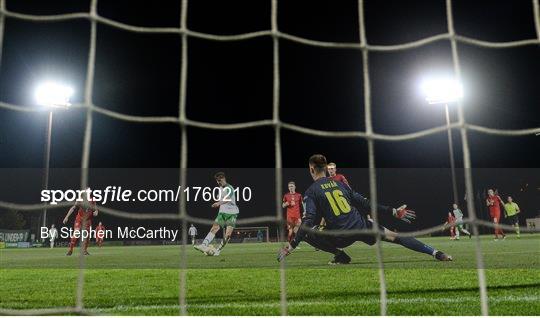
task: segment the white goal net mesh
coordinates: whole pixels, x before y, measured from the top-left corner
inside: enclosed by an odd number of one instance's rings
[[[86,80],[83,103],[72,105],[86,110],[86,120],[83,144],[80,183],[81,189],[87,188],[91,140],[93,127],[93,116],[95,112],[123,121],[153,123],[175,123],[181,131],[180,169],[187,172],[188,164],[187,127],[220,130],[244,129],[264,126],[273,127],[275,135],[275,192],[277,205],[275,217],[258,217],[241,219],[238,224],[242,225],[268,222],[283,223],[282,210],[280,206],[282,195],[282,161],[281,130],[285,129],[313,136],[337,138],[361,138],[367,140],[368,145],[371,212],[375,225],[373,229],[378,229],[377,202],[377,181],[374,146],[375,141],[401,141],[410,140],[455,129],[459,131],[462,143],[465,184],[469,217],[466,221],[471,225],[475,240],[476,257],[482,316],[488,314],[488,296],[478,226],[494,227],[492,223],[477,219],[474,203],[468,133],[470,130],[486,134],[505,136],[520,136],[540,134],[540,127],[520,130],[502,130],[467,123],[461,102],[457,106],[458,120],[452,124],[400,135],[385,135],[373,131],[369,60],[369,52],[409,50],[439,41],[449,41],[451,45],[454,73],[459,80],[461,75],[459,44],[463,43],[488,49],[510,48],[531,45],[540,45],[540,9],[539,0],[532,0],[533,10],[531,16],[534,20],[537,38],[506,42],[488,42],[460,35],[455,32],[451,0],[446,0],[447,32],[415,41],[396,45],[370,45],[366,36],[363,0],[358,0],[359,40],[354,43],[316,41],[281,32],[278,26],[278,0],[271,0],[271,29],[235,35],[217,35],[198,32],[187,29],[188,9],[188,0],[182,0],[179,28],[159,27],[142,27],[125,24],[100,16],[97,10],[98,0],[92,0],[89,12],[49,15],[32,15],[13,12],[6,9],[5,0],[0,0],[0,60],[3,43],[5,18],[39,22],[49,22],[85,19],[91,22]],[[179,117],[135,116],[109,110],[94,104],[93,98],[97,29],[98,23],[130,32],[177,34],[182,45],[181,55]],[[273,41],[273,117],[265,120],[228,124],[219,124],[190,120],[186,115],[187,78],[189,61],[187,39],[191,37],[215,41],[243,41],[260,37],[271,37]],[[328,131],[311,129],[282,121],[280,117],[280,54],[279,46],[281,40],[293,41],[304,45],[340,49],[354,49],[362,52],[364,93],[365,131]],[[176,219],[182,221],[182,238],[180,268],[179,311],[181,315],[188,315],[188,305],[186,301],[186,256],[187,236],[186,230],[188,222],[211,225],[212,221],[192,217],[187,214],[185,198],[181,198],[178,214],[155,214],[133,213],[100,207],[100,211],[119,217],[138,219]],[[79,259],[79,271],[75,307],[26,310],[14,310],[0,309],[0,314],[8,315],[19,314],[27,315],[76,313],[81,314],[92,314],[91,310],[85,308],[83,298],[85,262],[81,252]],[[380,315],[387,315],[387,292],[381,247],[381,233],[377,230],[363,231],[375,236],[380,280]],[[285,262],[280,264],[280,302],[281,314],[287,315],[287,296]],[[0,207],[25,211],[41,211],[47,206],[40,204],[27,205],[8,202],[0,202]],[[34,112],[39,110],[0,101],[1,108],[22,112]],[[419,231],[399,234],[405,236],[412,236],[431,233],[441,230],[437,227]],[[187,178],[186,173],[180,173],[180,186],[185,187]],[[508,226],[500,226],[504,228],[513,229]]]

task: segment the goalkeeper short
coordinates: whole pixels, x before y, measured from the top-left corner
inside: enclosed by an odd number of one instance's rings
[[[344,248],[349,246],[358,241],[364,242],[365,244],[372,245],[376,244],[376,236],[369,234],[330,234],[326,234],[325,235],[326,231],[319,231],[314,233],[310,233],[307,235],[317,235],[324,236],[326,241],[338,248]],[[357,229],[361,230],[366,229],[373,229],[373,222],[370,220],[366,220],[364,216],[362,216],[363,222],[359,222],[353,227],[347,230],[353,230]],[[378,226],[380,231],[384,233],[385,228],[379,224]]]
[[[236,224],[237,214],[229,214],[221,212],[219,212],[215,220],[215,224],[216,223],[222,227],[235,227]]]

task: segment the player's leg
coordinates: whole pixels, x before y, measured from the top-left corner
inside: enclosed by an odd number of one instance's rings
[[[293,221],[294,225],[292,229],[293,235],[292,233],[292,238],[293,240],[295,236],[298,231],[298,230],[301,225],[301,219],[299,218],[295,218]],[[300,246],[297,246],[297,250],[299,247]]]
[[[88,247],[90,242],[91,237],[90,236],[90,231],[92,227],[92,222],[83,222],[83,223],[85,230],[84,235],[82,239],[83,247],[83,251],[84,255],[90,255],[88,251]]]
[[[293,237],[293,227],[289,219],[287,219],[287,226],[288,236],[287,236],[289,244],[292,241]]]
[[[448,259],[439,259],[442,260],[451,260],[451,257],[447,256],[443,253],[430,246],[423,243],[415,238],[411,237],[399,237],[397,233],[389,230],[379,224],[379,230],[383,232],[382,239],[385,241],[401,245],[405,247],[414,251],[427,254],[436,257],[438,260],[441,253],[443,255]],[[357,236],[359,241],[363,241],[365,243],[369,245],[374,245],[376,242],[376,238],[372,235],[364,235],[366,234]],[[366,222],[366,226],[369,230],[373,228],[373,222],[368,220]]]
[[[50,247],[51,249],[54,248],[54,239],[50,239]]]
[[[70,240],[69,247],[68,251],[66,255],[68,256],[72,255],[73,250],[76,245],[78,241],[78,237],[75,235],[73,235]]]
[[[382,227],[384,229],[384,233],[383,240],[393,243],[398,244],[411,250],[421,253],[427,254],[434,257],[438,260],[443,261],[451,261],[452,257],[428,245],[423,243],[415,238],[411,237],[400,237],[394,232]]]
[[[214,223],[211,228],[207,235],[203,240],[202,244],[200,245],[208,246],[214,239],[217,233],[220,229],[221,228],[220,224],[216,223]]]
[[[506,235],[503,230],[500,226],[500,216],[498,217],[499,221],[497,225],[498,225],[499,234],[502,236],[503,240],[506,238]]]
[[[288,239],[289,244],[294,238],[296,234],[301,223],[301,221],[299,218],[289,217],[287,219]]]
[[[493,221],[495,228],[495,240],[498,240],[498,236],[501,235],[503,239],[505,238],[505,234],[504,233],[500,227],[499,224],[500,220],[500,216],[499,215],[495,215],[493,219]]]
[[[226,246],[230,239],[232,235],[234,228],[233,226],[229,225],[227,225],[224,231],[223,238],[223,239],[216,251],[214,252],[214,256],[219,256],[222,249]]]
[[[212,227],[200,245],[194,245],[194,248],[199,251],[203,253],[205,253],[209,250],[208,246],[214,239],[216,234],[220,229],[221,227],[225,225],[224,214],[219,212],[216,218]]]
[[[472,236],[470,232],[464,228],[463,224],[459,224],[458,227],[458,232],[460,231],[465,234],[469,236],[470,239],[471,237]]]
[[[235,214],[229,214],[225,216],[225,223],[224,236],[223,240],[217,250],[214,254],[214,256],[219,256],[221,251],[229,241],[232,235],[234,229],[236,225],[236,221],[237,215]]]
[[[494,225],[494,229],[495,239],[493,240],[498,240],[499,231],[498,230],[498,218],[494,215],[492,215],[492,221]]]
[[[220,229],[220,225],[216,223],[215,222],[212,226],[212,227],[200,245],[193,245],[194,248],[199,251],[206,254],[209,249],[209,245],[214,239],[216,234],[219,230]]]
[[[516,233],[518,238],[520,237],[520,234],[519,219],[517,214],[513,216],[512,221],[513,224],[515,228]]]
[[[68,256],[71,255],[74,249],[74,248],[78,243],[79,238],[76,236],[72,236],[74,237],[71,237],[67,254]]]
[[[230,226],[226,226],[226,227],[223,234],[223,239],[219,246],[217,250],[217,255],[219,255],[219,252],[226,246],[229,241],[232,235],[232,233],[234,229],[234,227]]]
[[[81,227],[81,226],[80,222],[75,222],[73,227],[74,233],[73,233],[71,238],[70,239],[69,247],[68,251],[66,255],[68,256],[72,255],[74,247],[75,247],[78,241],[79,237],[77,237],[81,235],[80,231]]]
[[[300,218],[296,218],[295,220],[295,224],[293,230],[293,232],[296,236],[296,232],[297,233],[299,228],[301,225],[301,220]]]

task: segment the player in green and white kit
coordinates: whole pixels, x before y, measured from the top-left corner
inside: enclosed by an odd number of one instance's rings
[[[460,236],[460,232],[461,232],[467,235],[471,238],[471,233],[464,229],[463,224],[463,212],[459,209],[458,205],[454,203],[453,206],[453,213],[455,217],[455,234],[456,240],[459,240]]]
[[[513,198],[511,196],[507,196],[507,203],[504,204],[505,217],[509,219],[510,223],[515,227],[516,235],[517,233],[517,238],[520,238],[519,218],[518,215],[520,213],[520,209],[517,203],[513,202]]]
[[[217,257],[230,239],[236,223],[237,216],[239,213],[233,186],[227,183],[225,174],[223,172],[219,172],[214,175],[215,179],[220,188],[220,194],[219,198],[220,200],[212,204],[212,208],[219,208],[218,214],[211,229],[203,241],[203,243],[199,245],[195,245],[194,248],[208,255],[210,249],[209,245],[213,240],[217,232],[222,228],[224,235],[223,240],[218,248],[211,254]]]

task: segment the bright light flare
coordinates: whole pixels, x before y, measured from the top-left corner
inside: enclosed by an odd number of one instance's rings
[[[71,105],[70,100],[74,92],[72,88],[64,85],[52,82],[47,82],[38,86],[35,92],[35,97],[36,101],[39,105],[51,107],[67,107]]]
[[[429,104],[443,104],[448,103],[455,102],[459,100],[463,97],[463,88],[461,84],[457,81],[453,79],[437,79],[433,80],[423,81],[421,88]]]

